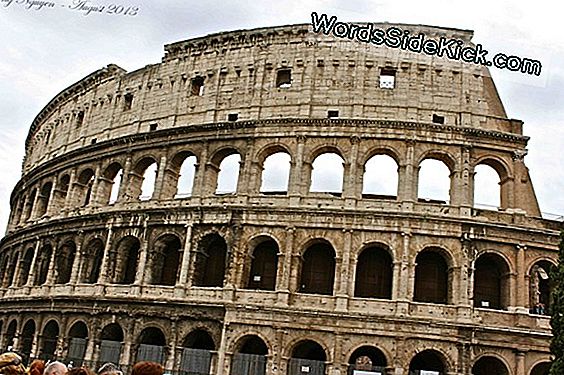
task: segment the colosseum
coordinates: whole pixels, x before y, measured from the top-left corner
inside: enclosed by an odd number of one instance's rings
[[[96,71],[56,95],[35,117],[27,137],[21,178],[13,190],[8,228],[0,244],[0,348],[19,351],[26,358],[58,359],[95,368],[105,362],[117,362],[126,371],[138,360],[162,362],[168,373],[183,375],[544,375],[550,365],[549,268],[557,262],[560,222],[542,218],[525,160],[528,137],[522,134],[523,122],[508,117],[486,67],[313,33],[311,25],[303,24],[219,33],[166,45],[162,61],[129,73],[114,64]],[[457,38],[472,46],[472,30],[401,24],[401,28],[433,38]],[[445,199],[430,199],[421,192],[422,174],[446,170]],[[490,188],[499,199],[498,207],[477,207],[474,188]],[[496,174],[500,183],[479,187],[474,176],[481,167]]]

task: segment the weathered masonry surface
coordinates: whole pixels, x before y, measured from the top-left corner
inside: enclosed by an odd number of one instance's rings
[[[522,121],[508,118],[487,69],[460,62],[331,38],[311,32],[306,24],[221,33],[167,45],[162,62],[128,73],[114,64],[95,72],[58,94],[34,119],[27,140],[22,176],[11,195],[11,213],[6,235],[0,242],[0,348],[15,348],[29,357],[58,358],[95,365],[109,360],[127,367],[141,358],[161,361],[168,370],[221,375],[238,374],[338,375],[355,369],[397,375],[426,370],[442,374],[471,374],[543,375],[549,360],[550,267],[556,263],[560,222],[542,219],[525,161],[527,137],[522,134]],[[432,159],[448,168],[448,198],[428,200],[419,191],[423,162]],[[499,208],[487,210],[475,207],[475,172],[479,166],[488,166],[499,176]],[[370,161],[379,156],[388,157],[397,168],[395,192],[366,191]],[[320,172],[318,161],[329,154],[341,160],[328,177],[338,176],[339,189],[323,189],[313,185]],[[471,45],[471,31],[401,24],[413,34],[423,32],[430,37],[456,37]],[[272,167],[273,156],[285,158],[284,171]],[[267,181],[274,174],[285,183],[269,189]],[[229,189],[222,184],[227,175],[236,176]]]

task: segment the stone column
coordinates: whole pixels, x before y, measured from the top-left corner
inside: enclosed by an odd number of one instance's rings
[[[340,269],[336,270],[337,274],[336,281],[336,296],[344,297],[346,302],[346,298],[350,297],[350,292],[349,290],[351,285],[354,286],[354,274],[350,275],[350,254],[352,250],[352,241],[353,229],[343,229],[344,239],[344,246],[342,250],[341,260],[341,265]]]
[[[72,169],[70,175],[68,189],[65,201],[63,207],[64,205],[64,210],[68,210],[72,208],[74,208],[75,202],[75,191],[74,186],[76,183],[76,169]]]
[[[98,319],[95,316],[91,318],[88,333],[89,335],[86,349],[84,359],[85,362],[94,362],[94,356],[96,339],[99,335],[100,332]],[[97,370],[96,368],[92,370]]]
[[[296,160],[292,159],[291,165],[290,178],[288,189],[288,193],[290,197],[298,198],[304,194],[304,190],[302,185],[304,184],[303,178],[305,177],[304,170],[304,151],[306,139],[306,136],[300,135],[297,138],[297,149],[295,159]]]
[[[92,207],[93,206],[100,206],[100,202],[98,202],[99,196],[98,192],[100,179],[100,165],[97,165],[95,170],[94,173],[94,180],[92,184],[89,202],[88,201],[88,206]]]
[[[48,273],[47,277],[46,282],[45,284],[49,285],[53,285],[55,283],[57,274],[56,265],[56,255],[58,252],[58,240],[55,240],[52,246],[52,250],[51,257],[49,261]]]
[[[139,262],[137,266],[137,272],[135,280],[135,285],[143,285],[145,281],[147,261],[149,249],[148,250],[147,226],[148,216],[144,221],[140,247],[139,252],[140,256],[139,258]]]
[[[111,239],[112,237],[113,225],[111,221],[107,226],[107,236],[103,253],[102,263],[100,272],[100,276],[97,284],[108,284],[108,276],[110,264]]]
[[[56,194],[58,187],[58,182],[57,178],[53,178],[52,181],[52,186],[48,200],[46,210],[46,216],[49,217],[53,216],[55,214],[59,214],[56,210],[57,206],[55,203],[56,198]]]
[[[522,312],[527,313],[527,309],[525,307],[527,304],[526,298],[528,288],[525,282],[525,252],[527,248],[525,245],[520,244],[516,246],[516,287],[514,291],[515,295],[514,299],[517,310]]]
[[[29,287],[33,285],[35,277],[37,264],[37,260],[39,252],[41,248],[41,241],[39,237],[36,237],[36,243],[33,256],[29,274],[27,281],[25,284],[26,287]]]
[[[128,193],[129,177],[131,172],[132,164],[131,156],[127,156],[125,164],[122,171],[122,177],[120,185],[118,191],[118,195],[116,203],[121,202],[129,199]]]
[[[180,275],[177,281],[176,287],[182,287],[186,288],[190,286],[188,281],[189,269],[191,254],[191,249],[192,233],[193,225],[194,224],[190,223],[186,225],[186,230],[184,247],[183,252],[181,258],[181,264]]]
[[[401,235],[403,239],[403,243],[401,255],[401,265],[400,276],[397,281],[397,287],[398,291],[397,294],[398,300],[403,300],[407,301],[412,299],[412,294],[413,286],[411,285],[413,280],[410,272],[412,267],[409,260],[409,249],[410,243],[411,233],[406,232],[402,232]]]
[[[525,375],[525,353],[521,351],[517,350],[515,352],[515,375]]]
[[[295,233],[295,227],[286,227],[286,236],[282,252],[284,253],[283,258],[281,261],[282,265],[278,267],[277,278],[277,282],[278,304],[287,305],[291,287],[291,280],[292,264]]]
[[[202,197],[205,193],[205,189],[204,185],[205,181],[206,164],[208,151],[207,148],[207,143],[205,143],[196,165],[195,166],[194,178],[193,182],[192,197]]]
[[[83,258],[82,249],[82,244],[84,236],[83,232],[80,230],[77,240],[76,244],[75,257],[73,263],[69,284],[73,285],[77,284],[79,276],[79,272],[81,263]]]
[[[415,140],[406,140],[407,148],[405,164],[399,166],[398,185],[399,183],[398,194],[398,201],[404,201],[417,202],[418,169],[414,164],[414,154]]]
[[[362,195],[362,183],[358,183],[363,180],[359,175],[358,160],[359,144],[361,140],[358,136],[350,136],[351,150],[348,162],[345,168],[343,190],[343,194],[342,194],[345,199],[352,198],[361,199]]]
[[[155,199],[159,200],[162,199],[163,192],[164,190],[165,176],[167,164],[167,159],[166,155],[162,155],[160,159],[158,166],[158,170],[157,175],[155,181],[155,186],[153,194],[151,199]]]

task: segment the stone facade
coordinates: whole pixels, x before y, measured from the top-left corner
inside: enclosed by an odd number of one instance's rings
[[[549,357],[548,281],[545,273],[556,261],[560,223],[542,219],[524,158],[528,138],[522,134],[522,122],[508,118],[487,69],[473,65],[314,34],[305,24],[216,34],[168,45],[162,62],[128,73],[114,64],[95,72],[60,93],[37,115],[28,134],[22,177],[13,191],[8,232],[0,243],[0,347],[12,347],[30,357],[59,358],[94,365],[113,359],[125,368],[140,358],[160,361],[172,371],[208,374],[352,374],[353,369],[400,375],[423,369],[443,374],[544,375]],[[397,192],[393,195],[363,194],[366,164],[374,155],[388,155],[397,165]],[[420,164],[429,158],[441,161],[450,171],[449,201],[425,200],[417,195]],[[493,168],[499,177],[500,208],[493,211],[474,207],[474,171],[480,164]],[[335,192],[311,191],[316,159],[328,153],[342,159],[342,190]],[[289,156],[287,188],[267,191],[263,186],[268,158],[277,153]],[[471,45],[471,31],[411,25],[399,26],[434,37],[456,37]],[[238,156],[236,189],[226,194],[217,190],[226,158]],[[195,174],[186,193],[179,188],[187,163]],[[156,170],[154,189],[145,197],[150,168]],[[382,76],[392,79],[392,87],[381,87]]]

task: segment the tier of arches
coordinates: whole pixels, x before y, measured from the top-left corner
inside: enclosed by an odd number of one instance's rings
[[[12,208],[11,227],[42,218],[59,215],[63,211],[86,207],[101,207],[121,202],[178,199],[230,194],[301,195],[324,193],[337,197],[364,199],[409,200],[421,202],[473,206],[475,195],[492,207],[503,209],[512,207],[512,164],[497,156],[480,156],[471,164],[460,165],[455,156],[445,151],[427,150],[408,158],[392,147],[373,148],[364,155],[357,154],[358,162],[341,147],[333,146],[316,147],[307,155],[293,156],[289,148],[283,145],[271,145],[250,156],[237,147],[221,147],[207,157],[205,150],[176,150],[171,158],[161,153],[145,153],[141,155],[116,157],[96,165],[88,165],[61,171],[55,175],[49,176],[19,192]],[[476,190],[474,180],[481,181]]]
[[[163,232],[146,242],[132,232],[107,238],[101,235],[92,235],[84,237],[63,236],[56,240],[45,240],[3,253],[0,257],[0,288],[39,287],[43,285],[90,284],[150,285],[212,288],[222,288],[228,285],[243,289],[270,291],[289,289],[290,292],[333,296],[340,290],[351,297],[389,300],[406,299],[416,302],[439,304],[471,303],[474,307],[501,310],[517,305],[514,294],[528,296],[528,301],[521,301],[534,314],[548,314],[551,302],[550,298],[552,286],[549,275],[554,262],[547,258],[535,259],[525,266],[527,288],[514,292],[518,284],[514,282],[515,269],[503,253],[488,250],[479,252],[476,257],[464,264],[445,247],[434,244],[415,249],[408,263],[402,264],[388,245],[378,242],[370,242],[351,252],[348,284],[344,290],[340,289],[341,259],[331,241],[323,238],[310,239],[289,252],[296,254],[293,261],[285,265],[283,259],[288,256],[276,238],[266,234],[256,235],[243,245],[247,250],[234,254],[232,240],[219,231],[204,231],[192,237],[190,226],[187,234],[181,235],[172,230]],[[469,289],[467,297],[461,296],[459,280],[461,269],[468,270]],[[401,285],[407,282],[411,285],[402,291]],[[400,272],[406,265],[409,270],[407,274]]]
[[[90,365],[111,362],[126,368],[132,363],[140,361],[153,361],[162,364],[166,369],[182,373],[213,374],[219,365],[218,352],[228,353],[225,369],[234,375],[265,375],[271,373],[266,366],[274,357],[272,339],[261,334],[250,332],[229,337],[223,348],[217,337],[205,326],[193,329],[183,337],[170,338],[158,324],[145,324],[137,334],[128,334],[118,322],[107,323],[95,333],[91,331],[85,322],[79,319],[73,321],[65,327],[60,325],[57,319],[48,319],[42,326],[31,318],[25,320],[20,330],[16,319],[11,319],[3,330],[4,320],[0,320],[0,347],[5,350],[18,350],[26,362],[36,358],[47,360],[62,360],[78,365],[86,363]],[[369,373],[376,375],[386,375],[398,370],[392,364],[391,353],[377,345],[367,343],[354,346],[344,353],[345,363],[337,364],[332,356],[336,354],[321,341],[312,336],[293,340],[278,355],[287,360],[282,365],[288,375],[312,374],[321,375],[328,373],[329,368],[342,367],[348,374]],[[442,375],[458,373],[453,360],[442,349],[424,348],[416,350],[404,365],[410,375]],[[472,375],[513,375],[512,362],[497,354],[486,353],[474,356],[468,369]],[[526,373],[530,375],[548,375],[550,361],[535,362]]]

